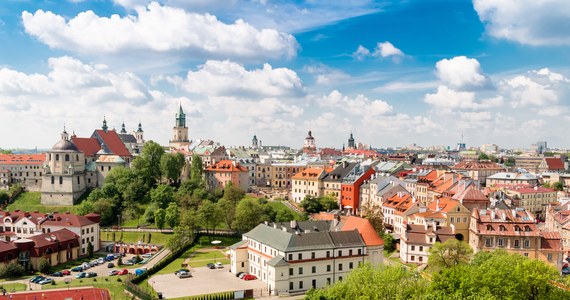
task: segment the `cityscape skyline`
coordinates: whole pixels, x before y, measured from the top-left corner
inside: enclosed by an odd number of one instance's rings
[[[153,2],[136,0],[82,1],[53,2],[7,1],[0,9],[0,77],[0,118],[5,121],[0,148],[50,148],[57,140],[65,122],[68,132],[87,137],[106,117],[109,127],[119,130],[123,121],[130,133],[141,122],[147,139],[167,145],[178,108],[181,104],[186,113],[190,139],[211,139],[226,145],[248,145],[255,133],[264,145],[285,145],[300,149],[308,130],[312,130],[318,147],[342,147],[352,132],[358,142],[380,148],[417,144],[421,146],[454,146],[463,139],[468,147],[484,144],[496,144],[506,148],[529,148],[531,144],[545,139],[551,148],[570,148],[564,138],[565,128],[570,124],[568,95],[570,90],[570,40],[564,30],[569,24],[563,1],[536,3],[532,1],[357,1],[331,4],[327,1],[214,1],[191,3],[174,0]],[[522,17],[532,13],[533,18]]]

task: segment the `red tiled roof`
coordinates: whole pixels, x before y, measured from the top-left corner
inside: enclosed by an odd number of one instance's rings
[[[317,180],[321,174],[324,170],[322,169],[311,168],[307,168],[307,169],[301,171],[296,174],[291,178],[294,179],[313,179]]]
[[[46,158],[45,152],[41,154],[0,154],[0,164],[3,165],[41,165],[45,162]]]
[[[62,243],[72,242],[73,241],[78,241],[78,235],[74,233],[69,230],[64,228],[59,230],[29,237],[30,240],[34,241],[34,248],[41,248],[52,245],[57,242]],[[77,242],[76,247],[79,243]]]
[[[496,163],[492,162],[481,162],[469,160],[468,160],[457,163],[452,169],[467,170],[487,169],[487,170],[491,169],[492,170],[505,170],[505,169]]]
[[[65,227],[69,226],[76,227],[81,227],[91,225],[96,223],[83,216],[66,213],[53,213],[53,218],[50,218],[41,224],[47,226],[61,226]]]
[[[115,155],[126,157],[130,157],[132,156],[120,138],[115,131],[111,130],[105,131],[101,129],[97,129],[94,134],[97,133],[101,138],[111,152]]]
[[[542,232],[540,233],[541,237],[541,249],[547,250],[562,251],[563,249],[560,233],[558,232]]]
[[[377,246],[384,245],[384,241],[380,238],[375,230],[368,220],[360,217],[350,216],[344,220],[344,224],[342,226],[341,231],[349,231],[357,229],[361,236],[367,246]]]
[[[83,152],[85,156],[95,156],[95,155],[101,148],[99,143],[97,139],[95,138],[83,138],[73,137],[72,139],[71,137],[71,142],[82,152]]]
[[[0,253],[10,251],[17,250],[17,248],[13,243],[9,242],[0,241]]]
[[[557,192],[553,189],[547,188],[539,186],[535,186],[537,187],[529,188],[531,187],[517,188],[507,187],[509,190],[523,194],[542,193],[544,193]]]
[[[246,172],[248,171],[246,167],[244,167],[238,163],[235,162],[230,160],[222,160],[217,163],[213,165],[212,165],[206,169],[207,171],[224,172]]]
[[[546,163],[548,167],[548,170],[564,170],[564,162],[559,158],[552,157],[548,158],[545,158]]]
[[[18,210],[15,210],[11,212],[7,211],[0,211],[0,218],[4,219],[6,217],[10,217],[13,223],[22,218],[26,217],[32,222],[38,225],[39,221],[48,215],[44,213],[32,212],[26,212]]]

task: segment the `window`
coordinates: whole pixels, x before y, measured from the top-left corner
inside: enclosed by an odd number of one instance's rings
[[[302,253],[299,253],[298,256],[298,260],[302,260]]]
[[[496,241],[498,242],[498,246],[500,247],[504,247],[504,239],[502,238],[500,238]]]
[[[530,241],[529,239],[525,239],[524,242],[524,248],[529,248],[530,246]]]
[[[493,245],[493,239],[491,238],[486,238],[485,241],[485,246],[488,247],[492,247]]]
[[[299,267],[298,272],[299,275],[303,274],[303,267]]]
[[[293,257],[292,259],[293,255],[291,254],[288,255],[288,260],[293,260]]]
[[[351,248],[349,251],[349,256],[352,256],[353,252]]]
[[[454,223],[455,220],[454,217],[451,217],[450,220],[451,223]]]
[[[343,263],[339,264],[338,270],[341,271],[343,270],[343,265],[341,264]]]
[[[311,259],[315,259],[315,252],[312,252],[311,255]]]
[[[415,247],[413,244],[411,247],[411,251],[415,251]]]
[[[506,229],[504,225],[500,225],[499,227],[499,231],[506,231]]]
[[[63,179],[61,175],[59,178],[59,184],[61,185],[63,183]]]
[[[341,257],[342,255],[342,250],[339,250],[338,252],[338,256]]]
[[[54,178],[55,177],[51,176],[51,184],[54,184]]]
[[[342,276],[339,276],[339,281],[342,281],[343,277],[342,279]]]
[[[70,158],[68,154],[66,154],[65,157],[65,161],[69,161]]]
[[[327,272],[330,272],[331,270],[331,265],[327,265],[327,269],[326,267]]]
[[[423,246],[419,246],[419,251],[423,251]]]
[[[358,249],[358,254],[359,256],[362,255],[362,249]]]
[[[524,256],[527,257],[528,257],[528,253],[524,253]]]
[[[326,257],[329,258],[330,256],[330,251],[326,251]]]
[[[293,282],[289,282],[289,290],[293,290],[294,289],[294,285]]]
[[[467,217],[464,217],[463,219],[463,223],[467,223]]]
[[[423,262],[423,257],[419,256],[421,257],[418,258],[419,262]]]
[[[514,248],[520,248],[520,240],[516,239],[514,241]]]
[[[353,269],[353,262],[349,262],[349,269]]]
[[[299,289],[303,289],[303,281],[299,281]]]
[[[326,281],[327,279],[327,285],[330,285],[331,283],[331,278],[327,278]]]
[[[289,275],[292,276],[293,274],[293,268],[290,268],[289,271]]]
[[[411,257],[411,261],[415,261],[415,256],[412,255]]]
[[[312,266],[312,273],[316,273],[316,266]]]

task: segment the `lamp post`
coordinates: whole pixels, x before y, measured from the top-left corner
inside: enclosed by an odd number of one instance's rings
[[[214,247],[214,248],[222,242],[219,240],[215,240],[210,243],[215,246]],[[213,259],[215,264],[215,257]]]

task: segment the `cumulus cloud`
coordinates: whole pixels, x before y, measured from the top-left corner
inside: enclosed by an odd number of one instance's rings
[[[505,88],[512,98],[511,105],[516,108],[522,106],[540,106],[552,104],[558,102],[558,97],[556,93],[549,85],[540,83],[528,76],[520,75],[506,81]]]
[[[290,58],[296,55],[298,44],[292,35],[272,29],[258,29],[239,19],[232,24],[223,23],[214,16],[209,14],[188,13],[182,9],[165,6],[153,2],[144,7],[135,7],[136,14],[123,16],[100,17],[92,11],[85,11],[68,20],[49,11],[38,10],[34,13],[22,11],[22,20],[26,32],[51,47],[69,51],[93,55],[117,55],[136,52],[171,53],[180,53],[186,55],[253,60],[284,58]]]
[[[303,68],[308,73],[314,76],[316,84],[321,85],[328,85],[340,82],[349,79],[350,75],[347,74],[341,70],[333,68],[323,64],[318,64],[314,65],[310,65]]]
[[[247,70],[244,66],[234,62],[228,61],[217,61],[209,60],[195,71],[188,71],[186,78],[174,77],[167,77],[168,81],[180,87],[189,92],[203,94],[209,96],[230,96],[254,98],[283,97],[287,97],[298,96],[304,94],[304,88],[301,80],[296,73],[296,72],[286,68],[274,68],[269,64],[264,64],[262,69]]]
[[[462,56],[458,56],[450,59],[445,59],[441,60],[436,63],[436,74],[444,84],[448,85],[456,89],[471,89],[486,86],[488,83],[488,78],[482,71],[479,62],[475,59]]]
[[[351,55],[358,60],[362,60],[368,57],[377,57],[386,58],[391,57],[394,62],[399,62],[401,58],[405,55],[401,50],[397,48],[390,42],[386,41],[387,42],[381,42],[377,43],[376,47],[372,53],[368,48],[361,45],[359,45],[355,52]]]
[[[456,91],[445,86],[439,86],[435,93],[429,93],[425,95],[424,100],[427,103],[439,109],[442,109],[448,111],[456,109],[473,109],[475,106],[475,93],[471,92]]]
[[[545,45],[570,45],[570,37],[566,29],[570,27],[570,8],[566,0],[551,0],[547,1],[525,0],[474,0],[473,5],[479,16],[480,20],[484,23],[488,34],[496,38],[503,39],[519,43],[538,46]]]
[[[385,58],[386,57],[394,56],[398,57],[399,56],[403,56],[404,54],[401,50],[397,48],[391,43],[387,41],[386,42],[382,42],[377,44],[376,48],[373,54],[373,56],[380,56]]]
[[[374,116],[387,114],[392,112],[393,108],[390,104],[382,100],[372,100],[363,95],[360,94],[353,98],[344,95],[337,90],[333,90],[332,92],[318,100],[318,104],[323,107],[339,108],[353,115],[357,115],[361,116],[370,115]]]

